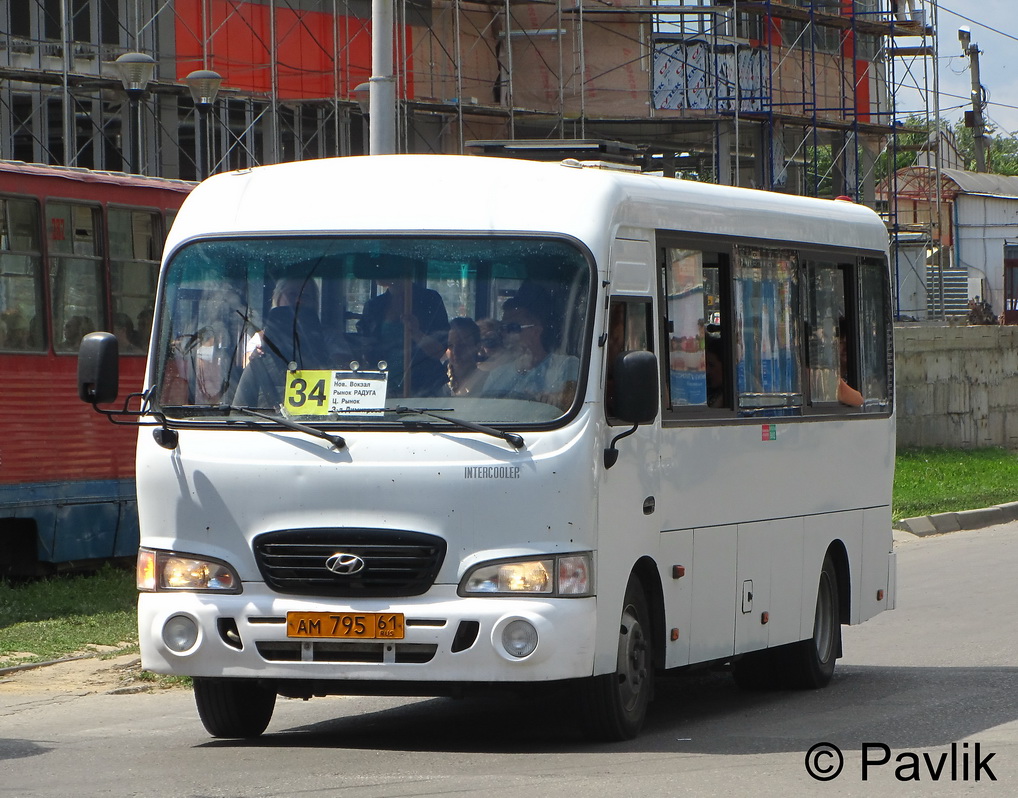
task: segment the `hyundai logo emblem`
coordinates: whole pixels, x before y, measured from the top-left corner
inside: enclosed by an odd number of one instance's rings
[[[325,567],[334,574],[346,576],[356,574],[364,570],[366,565],[363,559],[356,555],[345,553],[336,553],[329,557],[325,563]]]

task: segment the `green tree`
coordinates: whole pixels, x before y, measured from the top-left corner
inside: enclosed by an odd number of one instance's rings
[[[996,135],[993,128],[988,128],[984,146],[987,172],[1004,175],[1018,175],[1018,138],[1014,134]],[[966,168],[974,172],[976,163],[973,129],[965,126],[964,121],[959,121],[952,127]]]
[[[914,166],[922,153],[929,151],[931,134],[935,127],[934,121],[917,115],[910,115],[898,129],[894,138],[889,141],[883,152],[879,155],[875,165],[875,178],[877,182],[886,178],[891,170],[888,165],[893,161],[893,171]],[[942,121],[942,128],[947,130],[947,124]]]

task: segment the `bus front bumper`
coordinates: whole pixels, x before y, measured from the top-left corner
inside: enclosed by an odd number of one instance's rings
[[[386,682],[538,682],[591,676],[594,658],[596,598],[498,597],[459,597],[454,586],[434,586],[426,595],[402,599],[320,600],[276,595],[260,583],[245,583],[243,594],[141,593],[139,601],[139,628],[143,668],[156,673],[205,677]],[[288,613],[327,613],[331,615],[400,614],[403,618],[403,638],[376,639],[288,636]]]

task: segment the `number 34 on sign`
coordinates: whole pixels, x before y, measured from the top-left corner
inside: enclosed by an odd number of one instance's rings
[[[378,410],[384,407],[387,389],[387,374],[383,372],[367,372],[312,370],[287,371],[284,395],[284,407],[290,415],[324,415],[334,412],[345,412],[361,410]]]

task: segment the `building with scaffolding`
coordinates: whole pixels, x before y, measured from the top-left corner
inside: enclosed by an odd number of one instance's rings
[[[936,6],[926,0],[501,0],[393,0],[397,147],[400,151],[455,153],[499,150],[536,157],[577,152],[578,142],[612,142],[595,148],[598,157],[627,161],[644,169],[709,181],[817,196],[844,195],[880,209],[896,242],[905,235],[913,251],[938,251],[938,206],[921,225],[899,218],[894,185],[877,196],[888,162],[897,163],[898,132],[905,118],[938,125],[929,97],[936,92]],[[0,158],[194,179],[203,160],[213,172],[282,161],[364,153],[367,143],[363,85],[371,76],[371,3],[360,0],[22,0],[0,4]],[[206,140],[183,78],[197,69],[216,70],[223,79]],[[144,96],[133,107],[112,64],[127,51],[150,54],[158,66]]]

